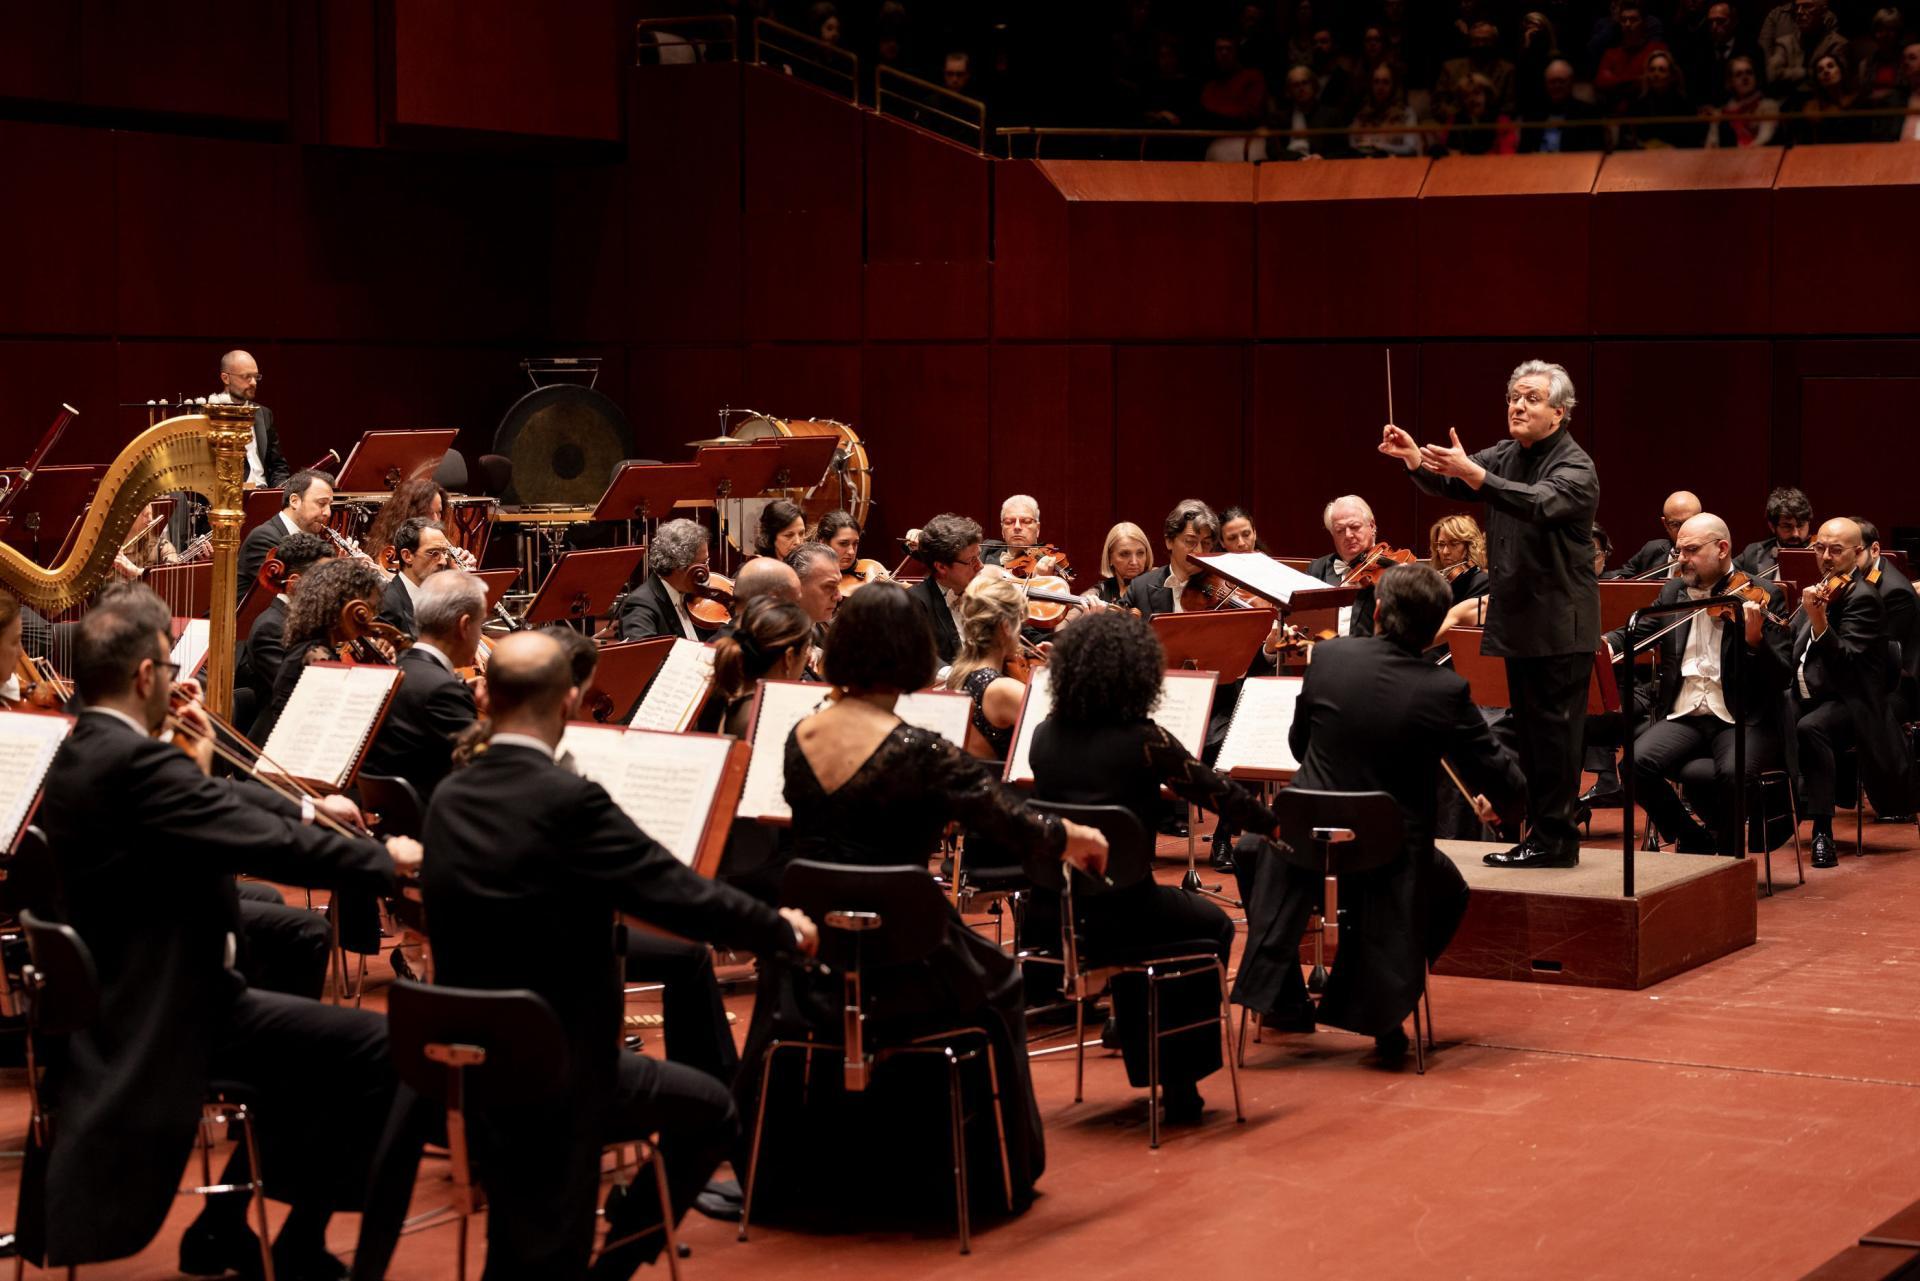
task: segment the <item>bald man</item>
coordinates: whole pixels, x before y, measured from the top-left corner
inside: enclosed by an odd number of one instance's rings
[[[1602,575],[1603,579],[1629,579],[1645,575],[1652,577],[1663,576],[1652,572],[1662,566],[1671,566],[1668,576],[1678,576],[1678,566],[1673,566],[1675,538],[1683,523],[1702,512],[1702,502],[1691,491],[1676,491],[1667,497],[1663,505],[1661,521],[1666,536],[1647,541],[1642,548],[1620,566]]]
[[[258,403],[257,396],[262,376],[257,363],[250,353],[237,349],[222,355],[220,363],[221,391],[207,398],[210,403],[250,403],[255,409],[253,440],[248,447],[245,485],[249,488],[278,488],[284,485],[291,473],[281,450],[272,410]]]
[[[1744,777],[1751,779],[1764,769],[1780,767],[1783,752],[1781,720],[1790,652],[1790,631],[1766,615],[1785,618],[1784,597],[1777,584],[1766,584],[1769,603],[1745,602],[1738,622],[1726,622],[1698,612],[1666,633],[1659,643],[1660,675],[1646,723],[1634,740],[1634,777],[1638,800],[1659,832],[1675,839],[1679,852],[1738,854],[1742,848],[1736,823],[1735,720],[1745,731]],[[1701,512],[1676,527],[1673,546],[1678,565],[1658,598],[1664,604],[1719,595],[1726,589],[1733,568],[1729,529],[1718,516]],[[1673,787],[1685,765],[1704,758],[1714,763],[1715,785],[1692,796],[1693,815]],[[1635,639],[1645,639],[1676,620],[1669,616],[1643,621]]]
[[[1877,814],[1912,813],[1912,766],[1893,715],[1893,694],[1901,671],[1889,631],[1885,600],[1865,578],[1862,531],[1856,521],[1842,517],[1821,524],[1811,545],[1823,574],[1840,576],[1844,584],[1830,594],[1819,584],[1804,586],[1793,639],[1791,688],[1796,706],[1800,809],[1812,821],[1812,864],[1817,868],[1837,867],[1837,851],[1832,830],[1837,756],[1850,746],[1858,746],[1858,775]]]

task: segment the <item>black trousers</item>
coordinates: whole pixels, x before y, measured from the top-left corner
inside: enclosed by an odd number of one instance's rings
[[[1194,944],[1191,953],[1212,952],[1226,966],[1236,929],[1222,909],[1199,895],[1148,881],[1113,894],[1088,898],[1080,905],[1084,942],[1089,960],[1097,966],[1104,958],[1169,953],[1169,945]],[[1150,1031],[1147,984],[1143,975],[1119,975],[1112,981],[1114,1014],[1130,1082],[1139,1088],[1149,1084]],[[1217,1025],[1209,1024],[1163,1039],[1160,1046],[1160,1077],[1162,1086],[1192,1083],[1221,1068],[1222,1039]],[[1169,1029],[1218,1017],[1221,1003],[1219,979],[1211,970],[1159,981],[1159,1026]]]
[[[330,933],[326,919],[319,912],[288,906],[279,891],[265,883],[244,880],[236,883],[242,929],[238,966],[251,989],[319,999],[323,991],[329,959]]]
[[[1520,746],[1520,760],[1528,787],[1527,805],[1530,836],[1546,850],[1560,852],[1578,849],[1578,829],[1575,820],[1581,770],[1582,748],[1593,656],[1588,653],[1505,659],[1514,729]]]
[[[1855,744],[1858,737],[1852,716],[1842,699],[1830,699],[1809,707],[1803,705],[1797,721],[1800,804],[1803,813],[1814,820],[1830,820],[1834,812],[1836,761],[1839,754]]]
[[[664,985],[662,997],[665,1050],[669,1061],[697,1069],[730,1087],[739,1066],[739,1058],[714,970],[712,948],[707,944],[667,938],[631,928],[627,929],[625,975],[629,982],[658,982]]]
[[[1737,800],[1734,775],[1735,727],[1708,713],[1653,722],[1634,739],[1636,798],[1661,831],[1670,835],[1687,829],[1688,821],[1680,796],[1668,782],[1677,779],[1683,766],[1697,759],[1709,758],[1714,762],[1715,787],[1693,796],[1702,821],[1714,834],[1721,853],[1742,851],[1741,835],[1734,823]],[[1777,767],[1780,757],[1779,736],[1768,726],[1746,727],[1745,778],[1750,781],[1763,769]]]

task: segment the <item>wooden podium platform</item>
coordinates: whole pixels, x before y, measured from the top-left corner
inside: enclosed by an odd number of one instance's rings
[[[1439,847],[1459,866],[1472,891],[1466,917],[1434,972],[1447,975],[1638,990],[1754,943],[1757,929],[1757,872],[1753,859],[1643,852],[1636,856],[1637,895],[1622,898],[1620,850],[1583,847],[1580,865],[1570,869],[1508,870],[1485,867],[1481,855],[1504,846],[1474,841],[1439,841]]]

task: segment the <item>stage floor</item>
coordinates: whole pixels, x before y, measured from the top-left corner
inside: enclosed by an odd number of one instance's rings
[[[1094,1052],[1088,1060],[1085,1103],[1074,1105],[1071,1055],[1036,1060],[1033,1072],[1050,1156],[1036,1205],[1018,1220],[978,1223],[972,1258],[959,1257],[943,1218],[837,1237],[768,1223],[739,1245],[733,1225],[689,1217],[686,1281],[759,1281],[763,1278],[1144,1278],[1310,1274],[1319,1281],[1470,1278],[1543,1280],[1796,1278],[1920,1195],[1920,866],[1912,826],[1868,825],[1868,854],[1760,902],[1757,944],[1640,992],[1438,977],[1432,990],[1441,1047],[1425,1077],[1375,1068],[1367,1040],[1336,1032],[1268,1038],[1241,1073],[1248,1123],[1235,1126],[1225,1072],[1202,1083],[1209,1107],[1201,1126],[1167,1131],[1160,1151],[1148,1151],[1142,1092],[1127,1088],[1118,1059]],[[136,1259],[82,1269],[89,1281],[172,1277],[177,1234],[196,1209],[183,1197],[161,1239]],[[390,1275],[404,1281],[443,1281],[452,1275],[453,1230],[443,1227],[404,1239]],[[17,1149],[26,1110],[17,1079],[0,1096],[0,1141]],[[415,1212],[446,1203],[445,1167],[429,1162],[417,1190]],[[330,1237],[337,1251],[351,1250],[358,1219],[338,1215]],[[12,1204],[18,1162],[0,1163],[0,1206]],[[1602,816],[1592,845],[1617,847],[1617,816]],[[391,973],[383,957],[371,969],[378,985]],[[1175,882],[1182,868],[1167,860],[1160,877]]]

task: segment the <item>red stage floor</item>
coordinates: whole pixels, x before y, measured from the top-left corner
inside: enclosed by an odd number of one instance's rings
[[[1039,1059],[1033,1072],[1048,1130],[1049,1162],[1037,1204],[1017,1221],[979,1224],[971,1259],[933,1231],[823,1237],[769,1225],[737,1244],[733,1226],[691,1216],[683,1229],[689,1281],[846,1276],[900,1278],[1006,1275],[1103,1278],[1309,1274],[1319,1278],[1792,1278],[1805,1273],[1920,1195],[1920,860],[1912,827],[1867,826],[1869,853],[1760,903],[1758,944],[1640,993],[1454,978],[1435,979],[1432,998],[1442,1045],[1425,1078],[1371,1066],[1368,1041],[1338,1033],[1285,1037],[1251,1048],[1242,1079],[1248,1123],[1235,1126],[1225,1072],[1202,1084],[1210,1107],[1200,1127],[1168,1131],[1158,1153],[1147,1150],[1143,1093],[1127,1088],[1118,1059],[1090,1058],[1085,1103],[1073,1105],[1071,1056]],[[137,1259],[83,1269],[94,1279],[172,1277],[176,1234],[197,1208],[184,1197],[164,1236]],[[451,1227],[406,1238],[389,1275],[440,1281],[453,1271]],[[26,1112],[17,1080],[0,1095],[0,1133],[17,1149]],[[416,1212],[445,1202],[444,1168],[429,1162],[414,1203]],[[358,1220],[340,1215],[330,1240],[350,1251]],[[0,1168],[0,1205],[13,1199],[17,1161]]]

